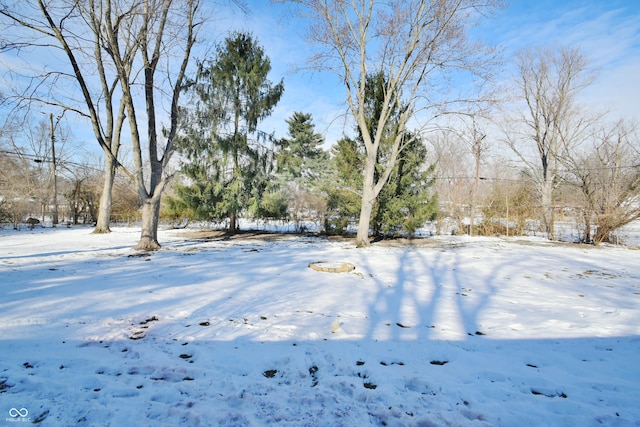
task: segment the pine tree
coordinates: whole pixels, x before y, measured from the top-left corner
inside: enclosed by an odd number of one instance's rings
[[[229,227],[233,232],[237,227],[237,217],[245,210],[257,210],[274,164],[272,152],[266,145],[272,137],[258,130],[258,123],[270,114],[284,92],[283,80],[274,85],[267,77],[271,69],[270,61],[263,49],[248,33],[233,33],[218,47],[215,59],[201,62],[197,73],[189,88],[194,107],[188,109],[185,120],[188,136],[181,143],[182,152],[189,161],[182,170],[194,182],[191,186],[179,188],[178,192],[186,203],[192,206],[197,216],[203,215],[207,219],[229,218]]]
[[[355,222],[360,210],[361,201],[358,191],[362,184],[363,159],[365,154],[361,145],[354,139],[347,137],[343,137],[332,148],[332,168],[335,172],[334,183],[326,188],[328,196],[327,207],[327,218],[325,224],[325,231],[330,234],[342,234],[347,232],[349,225]]]
[[[377,73],[367,76],[364,109],[364,118],[370,133],[380,132],[380,148],[377,153],[375,176],[376,181],[384,170],[390,167],[391,171],[387,183],[378,196],[373,206],[370,225],[375,236],[394,236],[405,233],[410,236],[429,219],[435,218],[437,207],[436,198],[430,196],[429,189],[433,183],[432,177],[434,166],[425,167],[426,148],[418,136],[406,131],[402,136],[404,149],[393,166],[389,165],[392,147],[399,131],[398,122],[402,109],[399,105],[387,105],[390,118],[383,127],[379,127],[377,121],[385,101],[384,93],[386,85],[384,73]],[[343,215],[352,215],[354,209],[361,209],[351,194],[356,194],[356,189],[361,188],[365,157],[364,143],[361,129],[357,128],[358,137],[354,140],[346,138],[340,141],[334,152],[334,161],[344,188],[334,191],[330,198],[334,216],[334,223],[330,225],[337,230],[347,224]],[[337,207],[342,202],[347,206]]]
[[[392,237],[406,233],[409,237],[414,237],[417,229],[423,226],[426,221],[435,219],[437,212],[437,196],[430,196],[428,189],[433,186],[435,164],[425,167],[426,148],[420,139],[411,138],[411,142],[405,148],[394,169],[387,185],[381,192],[374,208],[374,214],[372,226],[376,235],[388,236]]]
[[[286,200],[289,215],[293,218],[299,230],[303,229],[303,219],[316,218],[324,214],[326,202],[321,186],[324,179],[327,174],[329,159],[328,153],[322,148],[324,137],[315,131],[312,115],[308,113],[294,112],[292,116],[286,120],[288,127],[288,137],[276,141],[277,150],[276,159],[277,159],[279,179],[274,183],[272,191],[278,193],[280,198]]]
[[[319,172],[316,170],[312,170],[310,163],[326,154],[322,148],[324,142],[324,138],[321,134],[316,133],[311,114],[299,112],[294,112],[291,118],[287,119],[289,138],[282,138],[277,142],[278,150],[277,158],[279,171],[285,171],[291,174],[295,178],[311,178]]]

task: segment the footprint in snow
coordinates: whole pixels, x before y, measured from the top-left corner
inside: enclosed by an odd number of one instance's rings
[[[264,376],[267,378],[274,378],[278,371],[274,369],[270,369],[272,370],[267,370],[263,372],[263,376]]]
[[[383,366],[387,366],[394,365],[404,366],[404,363],[401,361],[392,361],[390,362],[382,361],[379,363]]]
[[[310,367],[309,370],[309,374],[310,374],[312,379],[312,383],[311,387],[314,387],[318,385],[318,378],[317,374],[318,370],[318,367],[314,365],[315,366]]]
[[[553,398],[558,397],[565,398],[569,397],[563,392],[537,389],[532,387],[531,392],[531,393],[535,395],[541,395],[546,397]]]

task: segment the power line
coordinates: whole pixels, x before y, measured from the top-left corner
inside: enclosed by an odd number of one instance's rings
[[[19,151],[0,150],[1,153],[11,157],[30,160],[36,163],[54,163],[51,158],[34,154],[23,153]],[[640,169],[640,164],[632,165],[609,166],[593,167],[586,167],[578,169],[581,171],[597,171],[608,170],[631,169]],[[97,171],[103,171],[103,169],[72,161],[56,161],[56,164],[62,166],[70,165],[78,168],[82,168]],[[513,178],[503,178],[482,176],[477,179],[484,181],[517,182],[523,182],[528,180]],[[476,179],[475,177],[462,175],[460,176],[437,176],[432,178],[436,180]],[[561,174],[571,174],[572,172],[568,170],[557,170],[556,173]],[[528,168],[522,166],[512,165],[512,167],[525,170]]]
[[[24,153],[17,151],[0,150],[0,153],[7,155],[7,156],[22,159],[30,160],[36,163],[53,163],[53,159],[45,156],[41,156],[33,154]],[[63,167],[69,165],[74,166],[80,168],[88,169],[98,171],[102,171],[102,169],[77,162],[56,160],[55,164]]]

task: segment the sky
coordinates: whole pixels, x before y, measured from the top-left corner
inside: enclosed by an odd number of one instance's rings
[[[599,74],[598,80],[583,93],[583,101],[596,111],[609,110],[612,121],[619,118],[640,119],[640,87],[638,83],[640,71],[640,1],[613,0],[525,1],[508,1],[507,6],[472,30],[471,35],[499,47],[502,51],[503,66],[497,80],[507,82],[514,53],[521,49],[532,46],[579,45]],[[195,58],[206,57],[206,52],[215,42],[221,42],[230,31],[250,31],[264,48],[271,61],[272,69],[270,78],[274,83],[284,79],[285,92],[272,114],[260,124],[260,129],[279,138],[287,136],[286,120],[296,111],[312,114],[317,131],[325,135],[325,147],[329,147],[345,133],[352,133],[352,126],[345,118],[344,88],[333,74],[295,70],[304,66],[310,49],[304,38],[305,23],[291,14],[290,5],[274,4],[268,1],[246,1],[248,13],[244,13],[230,1],[216,10],[202,35],[205,41],[196,52]],[[70,122],[76,139],[81,142],[94,139],[90,127],[78,122]],[[0,55],[0,69],[7,58]]]
[[[605,109],[611,112],[612,117],[640,119],[640,10],[640,2],[620,0],[611,1],[599,0],[539,1],[522,0],[508,2],[506,7],[472,31],[472,35],[503,49],[503,67],[499,79],[505,82],[510,76],[510,66],[514,53],[528,47],[579,45],[600,77],[583,95],[583,101],[598,111]],[[245,16],[239,13],[229,15],[229,23],[234,30],[250,30],[263,45],[272,62],[272,81],[284,78],[285,92],[273,115],[263,123],[266,131],[275,130],[279,136],[286,136],[286,119],[295,111],[311,112],[318,130],[326,135],[327,143],[331,144],[351,129],[344,121],[344,89],[334,76],[295,71],[307,58],[308,47],[304,39],[305,25],[299,19],[288,17],[287,9],[281,5],[270,6],[267,2],[249,2],[249,15]]]

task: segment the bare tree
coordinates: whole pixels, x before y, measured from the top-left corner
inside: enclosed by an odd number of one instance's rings
[[[90,177],[86,175],[78,175],[69,180],[67,189],[64,194],[70,209],[70,222],[77,225],[81,221],[84,225],[88,221],[94,221],[94,208],[97,204],[97,198],[90,188],[90,184],[88,184]]]
[[[474,236],[474,228],[476,217],[476,207],[478,199],[480,172],[480,167],[483,153],[486,151],[486,144],[482,144],[486,137],[486,134],[482,133],[477,127],[475,119],[474,119],[470,130],[471,144],[471,148],[475,161],[475,166],[474,181],[470,205],[470,214],[469,235]]]
[[[572,177],[570,182],[579,188],[582,195],[585,231],[583,240],[597,245],[610,239],[613,232],[627,224],[640,218],[640,149],[637,125],[620,120],[608,129],[603,129],[595,133],[593,145],[584,151],[565,156],[564,163]],[[595,231],[591,232],[594,224]]]
[[[51,214],[53,226],[57,224],[56,212],[58,188],[57,183],[56,158],[63,161],[68,158],[66,146],[71,134],[70,129],[60,123],[60,116],[56,121],[55,129],[50,123],[54,120],[51,116],[47,118],[27,115],[17,123],[6,121],[2,127],[7,129],[0,136],[0,145],[5,156],[15,160],[5,164],[6,168],[3,172],[6,176],[11,175],[15,177],[8,181],[9,186],[3,186],[0,190],[12,192],[9,188],[15,189],[12,196],[14,201],[20,198],[39,205],[38,209],[32,209],[31,214],[40,218],[43,223],[46,215]]]
[[[174,151],[174,141],[178,128],[178,103],[198,26],[199,0],[139,0],[134,2],[122,0],[39,0],[17,2],[0,7],[2,38],[2,49],[43,48],[45,53],[61,54],[67,60],[67,67],[56,61],[49,71],[31,77],[21,95],[23,99],[64,107],[90,120],[96,139],[105,154],[105,185],[100,205],[98,232],[107,231],[111,205],[111,191],[116,168],[134,183],[142,209],[142,234],[136,249],[158,249],[157,230],[161,195],[169,178],[167,167]],[[129,125],[134,167],[130,171],[118,159],[122,127],[126,119]],[[73,82],[73,90],[65,90],[70,95],[54,90],[60,81]],[[13,38],[16,33],[21,35],[19,39]],[[169,122],[164,126],[160,125],[164,120]],[[168,110],[165,117],[162,108]],[[6,34],[13,34],[8,40]]]
[[[45,120],[35,122],[31,120],[27,120],[24,132],[23,130],[24,141],[18,141],[13,138],[13,147],[25,163],[31,161],[31,163],[24,164],[25,168],[24,172],[25,176],[20,186],[25,190],[24,195],[32,199],[39,204],[41,221],[44,222],[47,208],[53,199],[54,187],[52,164],[49,160],[50,158],[50,130]],[[13,172],[19,174],[24,171],[18,171]],[[25,154],[29,154],[33,153],[34,157]]]
[[[449,218],[455,221],[455,227],[450,228],[452,232],[462,233],[464,228],[463,220],[466,216],[465,203],[469,200],[468,196],[469,190],[472,186],[471,178],[472,169],[469,150],[465,140],[457,133],[443,130],[429,135],[428,141],[430,145],[431,161],[436,164],[436,170],[437,178],[435,186],[438,195],[441,213],[438,222],[438,235],[444,232],[445,221]]]
[[[30,179],[31,175],[28,162],[26,160],[7,155],[3,149],[0,153],[0,213],[2,213],[2,220],[11,222],[16,229],[19,223],[23,221],[30,208],[33,203],[26,190],[29,186],[25,185]]]
[[[592,83],[595,76],[588,68],[589,64],[587,59],[578,48],[564,47],[557,50],[546,48],[524,50],[517,55],[515,83],[516,97],[525,104],[521,112],[511,116],[505,129],[505,138],[507,143],[524,163],[539,192],[542,211],[542,226],[550,239],[554,239],[553,195],[562,178],[558,173],[562,155],[573,146],[584,141],[595,118],[583,112],[578,102],[577,95]]]
[[[412,133],[406,128],[414,123],[423,128],[438,113],[454,110],[462,104],[479,100],[474,91],[439,94],[439,90],[463,87],[452,77],[454,72],[471,72],[473,81],[481,86],[487,79],[495,54],[493,50],[469,40],[465,31],[476,19],[500,6],[502,0],[417,0],[398,2],[388,2],[371,0],[347,1],[295,0],[311,20],[307,38],[320,49],[309,61],[313,68],[329,70],[337,74],[344,85],[348,110],[361,132],[366,150],[366,157],[363,175],[362,199],[356,245],[368,246],[370,220],[376,198],[387,181],[403,148],[412,142],[410,135],[420,136],[418,132]],[[366,80],[367,74],[381,72],[386,77],[383,105],[376,120],[377,124],[372,133],[366,117]],[[394,111],[400,111],[388,159],[381,173],[376,175],[376,164],[381,141]]]
[[[29,217],[38,217],[43,211],[47,195],[45,189],[47,185],[47,171],[41,165],[33,162],[34,157],[25,156],[11,149],[0,149],[0,198],[1,206],[5,219],[13,223],[15,228]]]
[[[11,37],[2,38],[2,50],[12,49],[19,52],[24,49],[38,48],[44,56],[66,57],[68,64],[52,61],[56,68],[32,66],[26,78],[17,78],[12,98],[17,99],[16,110],[21,111],[35,103],[64,111],[72,111],[89,120],[97,142],[105,153],[104,182],[95,232],[100,233],[108,232],[111,213],[112,186],[118,164],[121,131],[125,120],[124,106],[118,84],[121,77],[130,78],[115,73],[113,63],[109,60],[108,45],[105,41],[106,27],[103,22],[106,5],[94,1],[82,2],[71,0],[64,0],[56,2],[17,2],[3,7],[0,12],[3,16],[2,27]],[[138,44],[133,39],[120,50],[122,55],[133,61]],[[133,37],[124,13],[119,13],[119,30],[123,37]],[[12,71],[24,75],[25,68]]]

